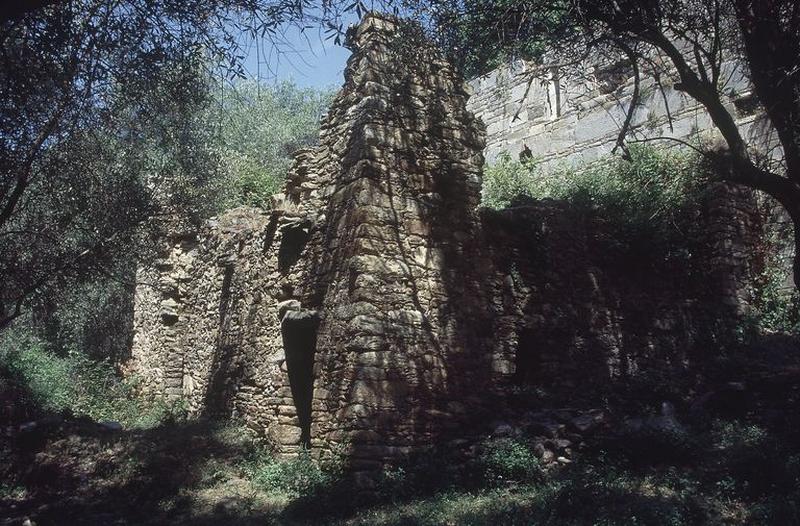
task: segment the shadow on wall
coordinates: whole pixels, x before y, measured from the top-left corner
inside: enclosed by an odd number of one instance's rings
[[[495,400],[520,384],[578,386],[636,374],[639,369],[657,366],[684,367],[697,341],[697,330],[707,305],[706,284],[690,265],[649,265],[641,253],[620,257],[598,217],[559,201],[527,202],[500,212],[477,212],[483,141],[453,76],[430,71],[447,66],[434,56],[385,57],[383,38],[369,22],[361,35],[365,48],[352,56],[345,87],[330,109],[318,148],[300,153],[287,183],[285,208],[277,208],[264,231],[268,245],[253,261],[243,258],[241,269],[222,260],[221,291],[206,408],[231,412],[239,407],[255,426],[280,428],[281,453],[292,454],[304,445],[321,454],[348,447],[353,471],[374,472],[419,448],[480,432],[502,414],[505,406]],[[396,76],[385,70],[386,64],[410,64],[412,70]],[[381,85],[370,80],[376,72],[386,77]]]
[[[310,221],[302,221],[295,224],[285,226],[282,230],[281,240],[278,255],[278,264],[280,272],[288,272],[299,260],[304,248],[310,237],[310,230],[312,225]]]
[[[233,317],[239,315],[235,311],[235,303],[241,291],[233,291],[232,287],[235,271],[235,262],[228,262],[223,265],[222,280],[219,298],[217,340],[215,344],[210,377],[204,405],[204,411],[209,414],[223,414],[229,411],[233,394],[232,387],[237,378],[241,377],[241,366],[237,365],[238,355],[241,342],[231,329],[234,322]]]
[[[380,143],[380,159],[351,159],[352,165],[343,167],[325,212],[326,224],[311,244],[323,247],[311,256],[311,268],[320,269],[303,302],[326,312],[319,331],[311,444],[329,450],[349,440],[351,468],[355,471],[372,471],[448,437],[462,437],[483,427],[466,422],[480,420],[491,404],[487,403],[492,376],[491,329],[488,288],[491,280],[479,274],[489,265],[482,259],[480,234],[475,210],[478,192],[463,167],[477,151],[454,143],[444,129],[431,124],[448,114],[447,97],[427,97],[423,110],[407,111],[413,87],[407,77],[386,106],[397,110],[381,115],[381,124],[390,138],[393,130],[424,130],[417,140]],[[363,142],[367,131],[351,135],[347,152],[370,152]]]
[[[483,210],[482,215],[486,236],[498,272],[503,276],[500,295],[505,302],[501,318],[512,316],[513,323],[495,326],[498,344],[513,352],[516,371],[512,379],[517,384],[568,388],[593,385],[655,369],[670,370],[686,368],[690,362],[710,358],[709,350],[734,342],[737,314],[718,286],[722,281],[709,278],[709,262],[714,256],[709,237],[709,217],[695,218],[678,250],[679,257],[661,259],[658,252],[648,253],[648,241],[621,252],[614,233],[596,212],[570,202],[532,199],[517,200],[514,206],[501,211]]]

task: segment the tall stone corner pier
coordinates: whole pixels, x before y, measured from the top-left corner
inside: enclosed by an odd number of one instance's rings
[[[406,38],[419,33],[414,26],[390,17],[370,15],[348,33],[348,44],[353,52],[345,73],[345,83],[322,125],[320,146],[299,155],[277,210],[283,219],[310,226],[304,250],[284,283],[296,313],[313,312],[319,315],[313,363],[313,394],[308,397],[308,429],[303,431],[313,449],[326,450],[346,444],[354,470],[371,470],[433,441],[466,415],[465,393],[477,394],[489,384],[489,367],[479,362],[488,356],[480,345],[482,317],[481,285],[469,256],[479,241],[476,208],[479,202],[483,139],[476,121],[466,110],[465,84],[426,41]],[[287,354],[291,319],[284,316],[282,324]]]
[[[140,377],[143,391],[187,402],[193,413],[234,415],[274,442],[280,455],[292,456],[305,446],[316,456],[345,452],[353,472],[372,473],[423,448],[480,433],[497,418],[515,418],[503,397],[525,386],[584,391],[655,368],[684,368],[718,336],[706,333],[725,312],[735,313],[746,301],[743,291],[758,271],[759,215],[748,206],[736,206],[748,197],[716,192],[716,198],[698,206],[690,241],[691,259],[664,262],[648,253],[621,253],[605,219],[566,201],[527,200],[501,211],[479,210],[484,128],[466,108],[467,86],[423,37],[417,25],[373,13],[348,32],[347,43],[353,51],[345,73],[345,82],[322,123],[319,146],[300,151],[270,212],[238,208],[212,220],[197,231],[178,234],[166,240],[161,260],[138,272],[131,371]]]
[[[485,277],[488,263],[474,257],[482,240],[477,212],[484,142],[481,127],[466,109],[466,85],[412,24],[387,16],[371,14],[348,32],[347,43],[353,52],[345,71],[345,82],[322,123],[319,146],[298,152],[283,193],[276,196],[271,214],[239,209],[207,224],[201,231],[171,240],[155,270],[140,271],[141,285],[137,290],[132,369],[150,392],[185,398],[196,413],[221,412],[237,415],[274,439],[281,453],[289,455],[306,445],[316,454],[345,449],[355,471],[370,471],[437,440],[472,416],[497,374],[507,374],[508,366],[496,367],[487,348],[492,336]]]

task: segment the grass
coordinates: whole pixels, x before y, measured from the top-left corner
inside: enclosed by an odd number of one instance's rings
[[[358,510],[335,524],[350,525],[483,525],[487,524],[522,525],[596,525],[791,524],[800,524],[799,472],[796,454],[776,440],[766,448],[767,432],[754,426],[733,421],[715,421],[711,428],[695,435],[695,443],[704,444],[687,459],[643,464],[621,455],[595,451],[574,464],[540,477],[538,481],[468,489],[450,487],[430,495]],[[770,461],[768,457],[785,459],[784,465]]]
[[[287,461],[275,459],[254,435],[237,423],[188,421],[166,424],[147,430],[95,435],[78,430],[69,432],[69,441],[59,434],[36,456],[39,469],[52,481],[52,465],[70,467],[56,478],[55,486],[31,487],[29,479],[9,479],[0,493],[0,500],[20,502],[44,498],[55,514],[105,517],[110,513],[140,524],[157,524],[169,517],[172,524],[219,524],[226,520],[244,524],[434,525],[534,524],[541,525],[591,525],[800,524],[800,452],[796,441],[752,420],[715,418],[686,428],[691,440],[666,436],[647,448],[644,440],[634,449],[631,435],[614,434],[595,442],[572,464],[555,468],[540,466],[525,437],[486,440],[472,459],[458,461],[445,451],[420,456],[390,471],[372,494],[358,494],[334,464],[319,464],[306,455]],[[46,492],[64,490],[65,496]]]
[[[144,400],[135,395],[135,379],[120,379],[109,362],[94,360],[78,352],[68,352],[62,355],[55,353],[42,339],[25,331],[7,331],[0,339],[0,366],[7,381],[11,381],[22,387],[22,395],[25,399],[17,402],[51,412],[85,416],[97,421],[118,421],[125,427],[146,428],[155,426],[169,419],[179,418],[184,413],[181,404],[169,404],[160,399]]]
[[[319,463],[306,453],[291,461],[276,458],[265,443],[239,423],[179,419],[170,407],[135,400],[132,386],[116,378],[110,365],[73,354],[59,356],[34,337],[6,335],[0,345],[0,364],[6,377],[0,388],[12,382],[31,405],[68,414],[61,425],[32,431],[11,430],[11,439],[0,443],[0,508],[13,502],[20,518],[31,514],[45,525],[49,517],[67,524],[75,517],[109,523],[110,517],[136,524],[201,524],[480,525],[693,525],[800,524],[800,419],[796,344],[766,340],[756,351],[711,361],[703,388],[713,392],[735,380],[749,389],[739,400],[728,395],[712,400],[699,414],[688,411],[693,383],[665,375],[643,375],[608,394],[606,411],[617,416],[615,428],[589,439],[571,465],[543,466],[535,453],[534,438],[520,433],[500,438],[486,437],[469,457],[458,456],[447,448],[425,452],[386,470],[371,493],[354,492],[339,456]],[[624,426],[626,418],[646,418],[666,400],[674,404],[681,427],[671,430]],[[68,413],[98,420],[118,420],[126,426],[122,431],[108,432]],[[538,397],[532,405],[557,408],[576,401],[574,393],[568,401]]]
[[[342,465],[340,459],[335,461],[321,463],[312,459],[308,452],[303,451],[297,458],[286,460],[280,460],[276,458],[265,448],[257,448],[249,460],[244,463],[244,471],[255,487],[266,492],[275,493],[294,499],[312,496],[325,490],[325,488],[337,482],[342,474]]]
[[[489,524],[590,525],[800,524],[800,449],[792,438],[752,422],[734,419],[713,419],[689,426],[684,434],[668,434],[662,437],[643,436],[636,446],[630,433],[616,433],[596,442],[571,465],[543,468],[529,451],[526,438],[488,439],[477,456],[451,468],[446,476],[447,451],[435,452],[389,471],[369,499],[356,499],[352,492],[346,495],[334,486],[317,488],[316,493],[291,500],[279,517],[287,523],[357,525],[484,525]]]

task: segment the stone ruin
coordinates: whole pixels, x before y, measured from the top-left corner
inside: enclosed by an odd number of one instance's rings
[[[760,263],[749,256],[760,224],[748,193],[727,187],[698,210],[697,266],[657,273],[637,262],[611,258],[604,243],[602,222],[564,203],[550,200],[526,202],[499,212],[479,209],[484,142],[483,126],[466,108],[468,87],[448,63],[421,39],[397,38],[398,30],[416,31],[413,25],[373,13],[347,34],[352,54],[342,87],[322,123],[319,145],[298,152],[283,193],[275,196],[271,212],[236,208],[195,231],[172,235],[155,266],[139,270],[135,302],[135,332],[130,367],[149,393],[186,401],[192,413],[234,415],[273,441],[279,453],[289,457],[305,447],[316,456],[343,450],[353,472],[371,473],[418,450],[479,432],[503,411],[503,397],[520,384],[576,388],[623,378],[650,367],[683,367],[703,345],[703,319],[739,309],[746,300],[746,286]]]

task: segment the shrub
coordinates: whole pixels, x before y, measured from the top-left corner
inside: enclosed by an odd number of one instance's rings
[[[292,498],[306,497],[319,493],[336,482],[342,474],[341,460],[337,457],[326,462],[316,461],[305,449],[295,458],[287,460],[276,459],[271,453],[263,449],[258,451],[246,465],[245,470],[254,484],[263,489],[284,494]]]
[[[94,360],[77,351],[71,351],[63,356],[56,354],[46,342],[28,330],[17,329],[4,332],[0,338],[0,368],[24,388],[32,403],[45,410],[57,412],[68,411],[76,415],[86,416],[98,421],[107,420],[118,421],[126,426],[141,427],[151,427],[168,418],[179,416],[182,412],[180,404],[168,404],[160,400],[144,401],[135,398],[131,383],[118,377],[113,368],[107,361]]]
[[[40,335],[47,343],[49,348],[58,354],[79,353],[97,360],[107,359],[117,361],[129,354],[132,337],[133,286],[135,265],[131,260],[111,262],[110,276],[98,275],[69,280],[36,297],[31,306],[33,326],[36,334]]]
[[[438,446],[415,453],[394,466],[384,468],[377,485],[377,492],[382,498],[395,501],[431,494],[452,488],[481,487],[486,483],[482,464],[479,460],[466,457],[462,449],[443,446]]]
[[[480,460],[484,473],[487,482],[492,483],[517,482],[527,482],[541,479],[542,471],[539,461],[531,447],[524,441],[511,438],[489,439],[484,442]]]
[[[538,184],[542,178],[542,172],[535,160],[519,162],[514,161],[507,152],[503,152],[499,157],[496,164],[485,167],[484,171],[482,191],[482,205],[494,209],[500,209],[508,207],[518,196],[537,196]]]
[[[483,205],[495,209],[507,207],[518,197],[525,196],[537,199],[551,198],[568,201],[578,208],[591,213],[606,225],[609,248],[633,252],[637,248],[647,247],[637,253],[652,253],[654,260],[686,255],[686,230],[692,227],[690,208],[699,196],[705,180],[705,170],[697,157],[677,150],[662,152],[650,147],[639,146],[630,148],[630,159],[611,156],[577,168],[561,168],[547,172],[534,160],[521,162],[513,161],[508,154],[503,154],[494,165],[486,167],[484,172]]]
[[[483,189],[483,205],[493,208],[503,208],[521,194],[538,199],[549,198],[578,201],[611,209],[615,207],[622,208],[633,218],[649,220],[669,215],[671,211],[682,206],[702,184],[705,179],[705,171],[697,157],[678,150],[663,152],[651,147],[637,146],[631,148],[629,160],[615,155],[578,167],[566,167],[545,171],[535,159],[519,162],[515,161],[506,153],[501,154],[496,164],[485,167]]]
[[[779,238],[770,241],[764,268],[754,289],[754,304],[756,311],[751,321],[757,329],[766,330],[774,332],[795,333],[800,332],[800,294],[795,287],[788,283],[789,279],[786,268],[791,266],[780,260],[780,254],[786,250],[781,246],[787,241]]]

